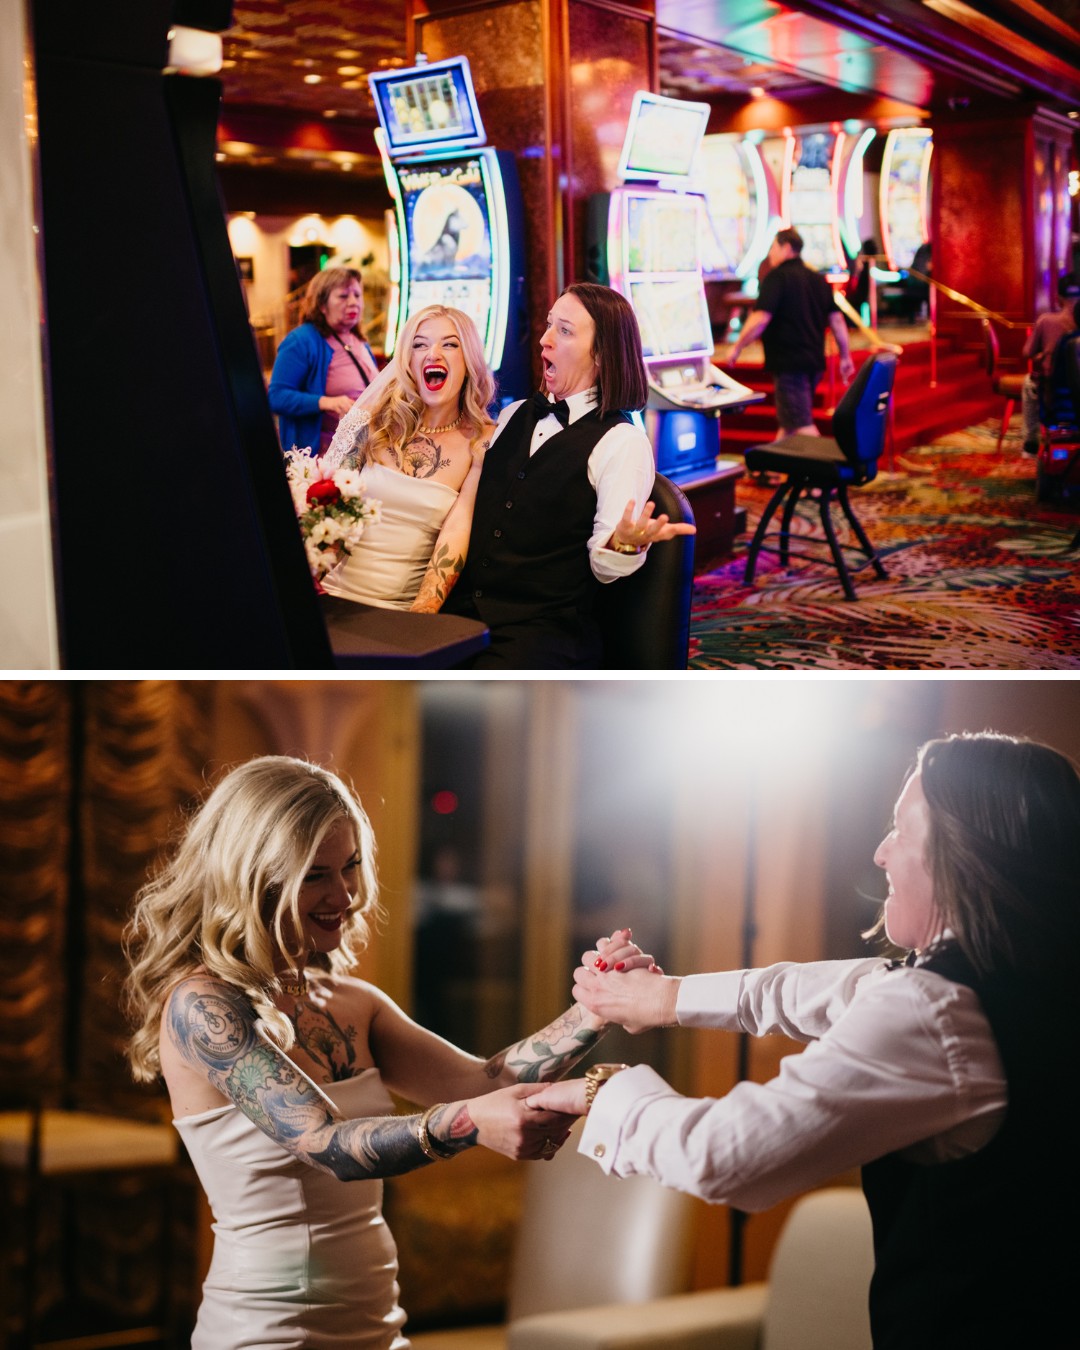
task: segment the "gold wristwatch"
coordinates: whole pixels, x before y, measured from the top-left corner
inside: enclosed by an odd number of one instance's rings
[[[621,1063],[614,1064],[601,1064],[590,1067],[585,1073],[586,1115],[591,1108],[600,1087],[609,1079],[629,1066]]]

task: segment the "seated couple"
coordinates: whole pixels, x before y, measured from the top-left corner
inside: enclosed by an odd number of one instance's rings
[[[343,418],[322,463],[327,475],[343,465],[358,467],[367,494],[383,503],[380,522],[322,582],[327,593],[373,605],[432,612],[441,609],[482,620],[492,632],[491,647],[471,662],[474,668],[593,668],[599,664],[600,638],[593,610],[598,587],[636,571],[651,543],[694,531],[693,526],[654,516],[651,492],[656,470],[650,442],[628,415],[645,404],[647,386],[637,322],[628,301],[607,287],[586,283],[570,286],[554,303],[541,342],[545,393],[508,405],[494,425],[486,415],[495,389],[474,324],[459,310],[432,305],[411,317],[389,366]]]

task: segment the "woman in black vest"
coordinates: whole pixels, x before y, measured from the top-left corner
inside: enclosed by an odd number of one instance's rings
[[[823,962],[673,979],[659,975],[646,957],[621,959],[622,971],[606,972],[603,940],[576,975],[576,996],[591,1012],[634,1031],[675,1023],[759,1034],[781,1031],[807,1044],[768,1084],[744,1082],[719,1101],[682,1099],[646,1066],[601,1068],[589,1090],[581,1079],[541,1092],[531,1102],[549,1109],[584,1112],[595,1097],[580,1147],[617,1175],[647,1173],[679,1188],[753,1212],[859,1166],[874,1226],[875,1270],[869,1294],[874,1350],[989,1350],[1075,1342],[1071,1286],[1078,1248],[1072,1225],[1080,1198],[1076,1137],[1080,1098],[1067,1041],[1080,1016],[1075,957],[1080,945],[1080,772],[1064,755],[1033,742],[987,733],[928,742],[897,803],[894,826],[874,855],[890,881],[880,928],[909,958]]]
[[[601,662],[600,638],[593,612],[598,586],[630,574],[642,564],[648,545],[695,529],[654,514],[648,499],[656,473],[651,444],[628,414],[645,406],[647,383],[636,316],[626,299],[608,287],[582,282],[571,286],[553,304],[541,342],[544,390],[532,400],[518,401],[503,411],[482,470],[465,568],[444,609],[483,620],[491,630],[491,646],[469,664],[474,668],[547,669],[596,668]]]

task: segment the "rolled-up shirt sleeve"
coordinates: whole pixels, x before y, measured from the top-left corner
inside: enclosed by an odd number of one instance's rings
[[[767,1083],[741,1082],[723,1097],[692,1099],[679,1094],[648,1066],[636,1066],[609,1079],[598,1093],[582,1134],[580,1150],[616,1176],[644,1174],[710,1201],[755,1211],[892,1151],[929,1144],[926,1161],[942,1161],[982,1146],[998,1127],[1006,1105],[1006,1087],[997,1047],[973,991],[932,973],[915,970],[888,971],[881,962],[830,962],[688,978],[680,988],[677,1014],[682,1025],[723,1025],[733,1030],[778,1029],[812,1043],[783,1059],[779,1073]]]

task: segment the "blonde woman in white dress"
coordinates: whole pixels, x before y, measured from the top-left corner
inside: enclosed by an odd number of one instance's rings
[[[431,305],[410,317],[388,367],[342,419],[320,466],[327,476],[342,466],[358,468],[366,495],[381,503],[379,523],[368,528],[356,548],[321,581],[326,593],[376,606],[435,613],[441,607],[464,566],[479,475],[494,426],[486,412],[494,397],[494,381],[484,361],[482,343],[473,322],[459,309]]]
[[[177,1127],[213,1210],[215,1242],[191,1350],[406,1350],[395,1247],[381,1213],[382,1178],[429,1166],[479,1144],[514,1158],[550,1158],[567,1136],[570,1118],[527,1108],[527,1098],[587,1055],[607,1026],[576,1004],[542,1030],[484,1062],[413,1022],[385,993],[353,974],[378,905],[373,832],[357,798],[338,777],[315,764],[273,755],[244,763],[223,778],[193,818],[170,860],[140,894],[124,941],[131,965],[125,996],[134,1031],[128,1052],[138,1080],[165,1078]],[[622,932],[612,949],[628,960],[639,951]],[[391,1092],[421,1109],[396,1115]]]

